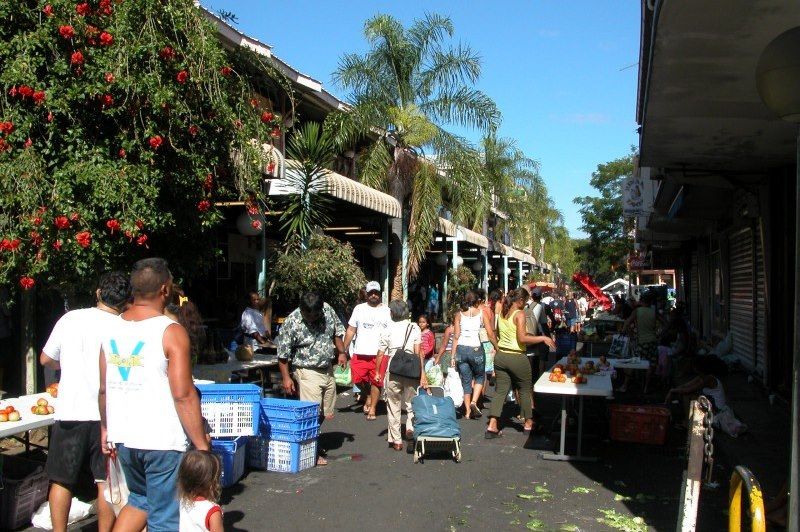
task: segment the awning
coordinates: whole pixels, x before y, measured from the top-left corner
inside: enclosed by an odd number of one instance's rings
[[[371,210],[385,214],[391,217],[397,218],[401,217],[402,209],[400,204],[395,198],[388,194],[381,192],[361,183],[336,173],[330,172],[327,177],[328,193],[336,198],[365,207]]]
[[[328,172],[324,189],[321,185],[319,192],[324,192],[338,199],[396,218],[401,218],[401,204],[391,195],[381,192],[335,172]],[[269,194],[273,196],[296,193],[289,184],[280,179],[270,180],[270,189]],[[286,160],[287,173],[293,172],[294,161]]]
[[[487,237],[481,234],[463,227],[458,226],[450,221],[440,217],[438,220],[436,231],[450,237],[462,237],[466,241],[484,249],[489,249],[489,241]]]

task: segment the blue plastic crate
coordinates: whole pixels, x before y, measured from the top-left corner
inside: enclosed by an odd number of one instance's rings
[[[246,446],[248,438],[243,436],[223,439],[211,439],[212,450],[220,459],[222,466],[222,471],[220,481],[220,485],[224,488],[234,485],[243,476],[246,457]]]
[[[277,472],[282,472],[295,473],[315,466],[317,457],[317,440],[310,440],[302,442],[288,442],[273,440],[269,440],[267,444],[267,470]]]
[[[201,406],[202,414],[207,420],[211,428],[211,437],[217,437],[250,436],[258,434],[259,425],[261,388],[253,384],[204,384],[206,385],[196,385],[201,394]]]
[[[266,437],[271,440],[287,442],[300,442],[316,438],[319,433],[319,424],[316,425],[309,428],[296,430],[292,429],[284,430],[275,428],[274,426],[268,426],[262,436]]]
[[[318,416],[319,409],[319,405],[313,402],[294,400],[270,398],[261,399],[261,406],[268,420],[283,420],[287,421],[302,420]]]
[[[262,416],[260,431],[260,433],[263,433],[265,427],[272,430],[283,431],[296,431],[319,427],[319,418],[315,416],[304,420],[288,421],[276,419],[268,419]]]

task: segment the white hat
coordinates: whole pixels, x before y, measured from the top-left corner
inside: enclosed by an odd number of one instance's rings
[[[366,285],[365,289],[367,293],[371,292],[372,291],[376,291],[381,292],[381,285],[376,281],[369,281]]]

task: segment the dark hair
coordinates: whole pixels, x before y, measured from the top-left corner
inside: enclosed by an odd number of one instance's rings
[[[460,304],[461,311],[465,312],[476,305],[478,301],[478,296],[474,290],[469,290],[464,296]]]
[[[481,300],[486,300],[487,294],[486,290],[482,289],[483,288],[479,288],[474,290],[478,299]]]
[[[650,306],[655,302],[656,296],[655,298],[655,294],[652,290],[648,290],[641,295],[640,300],[644,305]]]
[[[131,293],[133,297],[144,297],[153,295],[165,284],[172,278],[167,261],[161,258],[154,257],[137,261],[134,265],[130,277]]]
[[[246,303],[249,307],[250,304],[252,295],[254,294],[260,297],[260,295],[258,291],[256,290],[249,290],[246,297]]]
[[[533,289],[531,293],[531,298],[536,302],[540,302],[542,299],[542,292],[537,289]]]
[[[500,301],[503,297],[502,291],[498,289],[496,289],[491,291],[489,295],[489,299],[494,302]]]
[[[503,318],[507,317],[509,311],[512,305],[517,302],[521,301],[526,302],[529,296],[527,291],[523,288],[519,288],[515,290],[510,290],[507,295],[503,302],[502,312]]]
[[[185,452],[180,464],[178,474],[178,495],[180,501],[192,501],[198,496],[214,502],[218,501],[221,493],[220,479],[221,465],[218,457],[211,452],[192,449]]]
[[[179,307],[176,314],[178,321],[186,330],[189,336],[192,359],[193,363],[198,360],[206,345],[206,332],[203,323],[202,317],[196,305],[191,301],[187,301]]]
[[[299,307],[300,307],[301,311],[317,314],[323,311],[324,302],[320,294],[316,292],[308,292],[301,295]]]
[[[100,301],[105,304],[115,309],[120,310],[125,303],[128,302],[131,296],[131,288],[128,276],[119,271],[111,271],[103,274],[99,280],[98,285]]]
[[[409,310],[407,302],[400,300],[391,300],[388,305],[390,311],[391,319],[396,322],[403,321],[409,317]]]
[[[428,324],[429,329],[432,324],[432,321],[429,314],[425,313],[421,313],[417,318],[417,322],[420,320],[418,319],[424,318]]]

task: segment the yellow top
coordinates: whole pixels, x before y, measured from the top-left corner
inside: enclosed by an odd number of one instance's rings
[[[514,310],[507,319],[502,316],[503,315],[498,316],[499,328],[499,339],[498,346],[499,350],[509,353],[521,354],[525,354],[525,348],[518,343],[517,336],[517,328],[514,319],[519,310]]]

